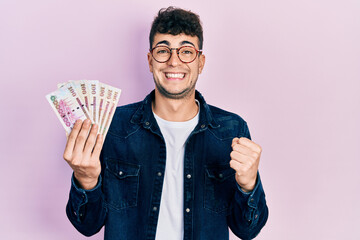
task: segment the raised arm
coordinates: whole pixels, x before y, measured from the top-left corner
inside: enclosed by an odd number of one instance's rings
[[[241,138],[233,138],[230,166],[236,171],[235,177],[237,185],[237,189],[232,204],[232,213],[227,218],[229,227],[234,233],[236,235],[242,239],[252,239],[258,234],[267,221],[268,215],[268,209],[266,204],[264,191],[262,186],[258,169],[262,149],[259,145],[247,138],[243,137]]]
[[[106,209],[103,200],[101,185],[102,180],[100,175],[101,171],[100,157],[103,141],[102,135],[97,135],[98,125],[94,124],[93,127],[88,119],[83,122],[79,119],[75,124],[73,129],[68,137],[68,139],[63,156],[65,160],[74,171],[72,179],[70,194],[66,209],[67,216],[76,229],[83,234],[87,236],[90,236],[98,232],[104,224],[106,213]]]

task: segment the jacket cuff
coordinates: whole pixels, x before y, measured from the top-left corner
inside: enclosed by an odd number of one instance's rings
[[[248,206],[254,209],[257,209],[258,204],[261,197],[263,196],[264,192],[261,181],[260,176],[258,171],[257,176],[257,178],[256,183],[254,189],[250,192],[244,192],[238,184],[236,184],[238,189],[238,190],[235,197],[236,201],[240,204],[242,204],[246,203],[247,205]]]
[[[88,203],[95,202],[102,196],[102,192],[101,187],[102,179],[100,174],[97,185],[92,189],[91,190],[87,190],[80,188],[77,184],[77,182],[73,174],[71,179],[70,200],[71,206],[72,214],[76,216],[78,222],[80,222],[84,214],[84,210],[83,206]]]
[[[100,174],[97,185],[92,189],[91,190],[87,190],[83,189],[79,186],[77,181],[73,173],[71,180],[71,193],[73,192],[76,196],[86,200],[86,203],[96,201],[101,195],[101,190],[102,178]]]

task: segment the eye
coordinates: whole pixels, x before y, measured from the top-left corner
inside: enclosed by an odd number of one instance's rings
[[[169,54],[170,50],[165,47],[158,47],[157,49],[156,47],[155,53],[159,55],[162,55]]]
[[[195,52],[195,50],[191,48],[187,47],[183,48],[182,47],[180,54],[189,56],[194,54]]]
[[[193,54],[193,52],[188,50],[185,50],[181,53],[188,55],[189,54]]]

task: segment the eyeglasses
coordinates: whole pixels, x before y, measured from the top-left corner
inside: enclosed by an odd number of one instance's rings
[[[202,50],[196,50],[194,47],[190,46],[185,46],[178,48],[170,48],[166,46],[156,46],[150,50],[150,52],[155,60],[160,63],[164,63],[166,62],[171,58],[172,54],[172,50],[176,50],[176,52],[181,62],[185,63],[189,63],[193,62],[196,58],[196,57],[202,53]]]

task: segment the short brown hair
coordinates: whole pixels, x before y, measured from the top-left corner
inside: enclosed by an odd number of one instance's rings
[[[171,7],[163,8],[159,11],[152,24],[152,25],[149,37],[150,47],[151,50],[155,34],[158,33],[176,35],[183,33],[187,35],[193,36],[197,36],[199,40],[199,49],[201,50],[203,46],[203,31],[199,16],[193,12],[189,11],[179,8]]]

